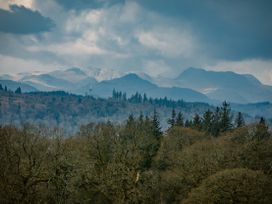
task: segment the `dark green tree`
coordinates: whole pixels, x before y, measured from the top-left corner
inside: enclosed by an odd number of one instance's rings
[[[172,127],[175,125],[176,114],[175,109],[172,109],[172,111],[171,118],[167,119],[169,120],[167,121],[171,128]]]
[[[235,126],[238,128],[245,126],[245,122],[243,116],[241,112],[238,112],[237,116],[235,120]]]
[[[154,111],[152,118],[152,131],[154,136],[159,140],[160,140],[160,139],[162,135],[162,134],[159,118],[158,114],[155,108]]]
[[[184,125],[187,129],[188,128],[192,126],[192,121],[190,120],[186,120]]]
[[[213,115],[212,111],[208,110],[203,114],[203,130],[209,133],[211,133],[212,129],[212,123]]]
[[[202,122],[200,116],[197,114],[196,113],[193,119],[193,127],[198,130],[201,130],[202,126]]]
[[[3,91],[4,90],[2,86],[2,84],[0,84],[0,91]]]
[[[216,137],[220,134],[220,108],[218,107],[216,107],[216,109],[213,114],[212,123],[212,125],[211,134]]]
[[[15,91],[16,94],[21,94],[22,92],[20,87],[18,87]]]
[[[183,127],[184,125],[184,121],[183,114],[180,112],[179,112],[176,119],[175,124],[176,126]]]
[[[232,129],[233,125],[232,124],[232,120],[230,104],[225,101],[224,101],[222,105],[221,110],[220,126],[221,132],[225,132],[231,129]]]
[[[261,140],[269,137],[270,135],[268,128],[268,127],[264,118],[262,117],[261,117],[259,122],[256,126],[255,137],[256,138],[259,140]]]

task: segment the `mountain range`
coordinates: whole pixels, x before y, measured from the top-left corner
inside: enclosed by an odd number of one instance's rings
[[[52,91],[61,90],[80,95],[92,95],[98,97],[106,98],[111,96],[113,89],[124,92],[129,96],[137,92],[146,94],[151,97],[163,98],[164,97],[170,98],[175,100],[182,99],[189,102],[195,102],[220,103],[225,100],[234,103],[254,103],[266,101],[272,101],[272,87],[263,84],[252,75],[245,75],[232,72],[221,72],[209,71],[198,68],[189,68],[184,71],[174,79],[170,79],[162,77],[158,78],[153,78],[143,73],[135,73],[121,74],[112,70],[105,70],[96,68],[85,71],[79,68],[72,68],[65,70],[58,70],[46,73],[25,73],[12,76],[7,74],[0,76],[0,84],[14,91],[19,85],[24,92],[43,91]]]

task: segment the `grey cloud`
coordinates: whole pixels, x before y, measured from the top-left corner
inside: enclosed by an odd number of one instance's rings
[[[240,0],[234,1],[224,0],[220,1],[212,0],[198,1],[200,0],[171,0],[167,1],[161,0],[137,0],[141,5],[148,9],[156,12],[162,15],[174,18],[177,22],[184,21],[191,25],[194,31],[198,36],[201,42],[203,42],[204,52],[214,58],[228,60],[238,60],[252,58],[258,58],[271,59],[272,57],[272,31],[272,11],[272,1],[266,0],[259,0],[261,1],[251,0],[246,1]]]
[[[10,11],[8,10],[0,9],[0,32],[8,33],[21,34],[30,34],[43,32],[48,31],[54,27],[54,23],[53,22],[50,18],[42,16],[38,11],[33,11],[30,9],[26,8],[23,6],[14,5],[10,5]]]
[[[117,3],[123,3],[126,1],[124,0],[75,0],[55,0],[56,2],[62,6],[67,9],[80,10],[91,9],[95,9],[103,7],[107,7],[113,5]]]

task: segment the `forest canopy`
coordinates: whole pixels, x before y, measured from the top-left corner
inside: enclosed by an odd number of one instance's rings
[[[176,114],[173,108],[172,115],[168,120],[170,126],[166,131],[162,131],[159,119],[159,115],[155,109],[152,116],[141,115],[137,116],[130,115],[124,124],[115,125],[110,122],[100,123],[90,123],[82,126],[77,134],[71,137],[64,137],[59,129],[50,129],[28,125],[18,128],[11,126],[0,126],[0,133],[0,203],[162,203],[219,203],[270,203],[272,199],[271,189],[272,183],[272,148],[272,136],[264,119],[255,124],[245,125],[241,114],[238,114],[235,123],[230,122],[229,105],[225,103],[214,111],[208,111],[202,115],[196,115],[192,121],[184,121],[181,113]],[[218,128],[214,132],[215,124]]]

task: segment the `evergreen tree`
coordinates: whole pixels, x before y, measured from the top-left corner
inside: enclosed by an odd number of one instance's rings
[[[3,91],[4,90],[2,86],[2,84],[0,84],[0,91]]]
[[[5,92],[9,91],[7,90],[7,86],[5,86],[4,89]]]
[[[172,109],[172,113],[171,118],[169,118],[167,122],[168,122],[168,123],[172,128],[175,124],[176,114],[175,109]]]
[[[225,101],[224,101],[221,108],[221,112],[220,127],[221,131],[224,132],[230,130],[232,127],[233,126],[232,123],[231,111],[230,104]]]
[[[198,130],[201,130],[202,124],[202,122],[200,116],[197,114],[196,113],[193,119],[193,127]]]
[[[113,89],[112,96],[113,99],[116,99],[117,98],[117,94],[115,89]]]
[[[264,118],[262,117],[261,117],[259,122],[256,127],[255,138],[259,139],[257,140],[263,140],[261,139],[267,138],[271,135],[270,134],[268,130],[268,127]]]
[[[245,123],[243,116],[241,112],[238,112],[237,119],[236,117],[235,123],[237,128],[242,127],[246,124]]]
[[[175,124],[176,126],[183,127],[184,125],[184,121],[183,114],[180,112],[179,112],[176,119]]]
[[[208,132],[209,133],[211,132],[212,128],[212,123],[213,115],[212,111],[208,110],[203,114],[203,127],[204,131]]]
[[[158,139],[160,139],[162,135],[162,133],[160,125],[159,117],[157,112],[155,108],[154,111],[152,119],[152,131],[154,136]]]
[[[127,97],[125,91],[122,95],[122,100],[125,101],[127,100]]]
[[[146,93],[144,93],[143,97],[143,101],[144,103],[148,101],[148,99]]]
[[[130,114],[127,121],[127,126],[129,126],[133,124],[134,124],[135,120],[133,114]]]
[[[192,126],[192,122],[190,120],[186,120],[185,123],[186,124],[184,125],[187,129],[188,128]]]
[[[22,92],[20,87],[18,87],[15,91],[16,94],[21,94]]]
[[[139,117],[139,119],[138,119],[140,123],[143,123],[144,119],[144,117],[142,112],[141,110]]]
[[[217,136],[220,134],[220,108],[218,107],[216,107],[216,109],[213,114],[212,123],[211,134],[216,137]]]

